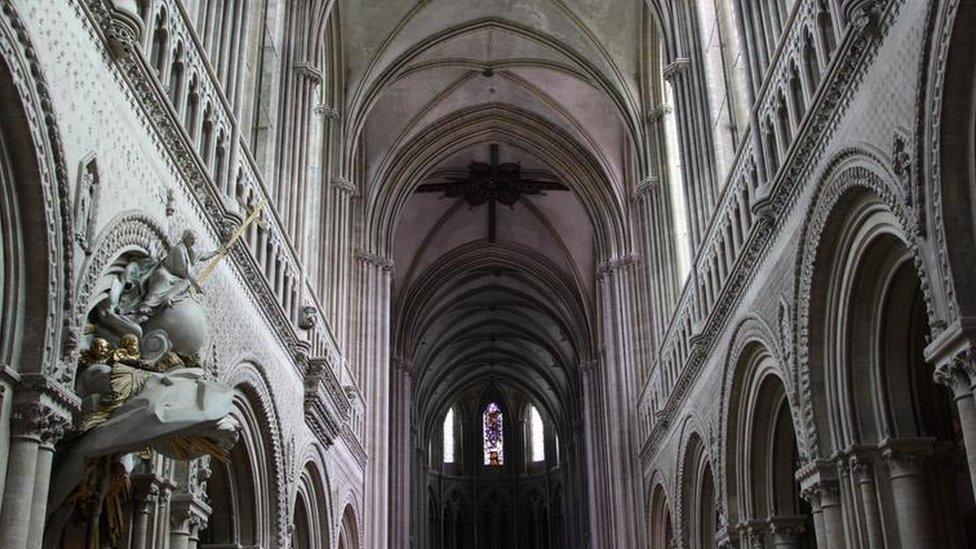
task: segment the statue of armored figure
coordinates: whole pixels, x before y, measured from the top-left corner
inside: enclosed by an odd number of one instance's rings
[[[96,285],[96,301],[89,314],[88,347],[79,360],[76,389],[84,402],[73,433],[63,441],[49,498],[49,517],[57,536],[68,535],[67,524],[86,524],[85,511],[80,507],[99,508],[106,504],[106,493],[92,493],[92,487],[104,486],[111,475],[118,476],[124,456],[149,449],[173,459],[186,460],[208,455],[224,460],[238,437],[239,425],[233,416],[235,392],[229,387],[206,378],[196,359],[209,330],[205,310],[193,294],[203,292],[196,277],[196,265],[217,255],[226,256],[228,245],[217,252],[199,254],[195,249],[196,235],[187,229],[180,242],[164,253],[159,245],[148,255],[129,255],[118,260]],[[97,524],[87,529],[96,539],[101,528]],[[45,540],[48,547],[60,544],[55,540]]]
[[[219,255],[219,250],[200,254],[195,248],[197,234],[188,229],[183,232],[181,240],[166,253],[160,253],[158,245],[152,258],[133,258],[124,266],[111,283],[106,297],[96,305],[97,322],[116,336],[132,333],[140,337],[144,334],[142,325],[166,308],[172,308],[191,296],[191,291],[203,292],[195,277],[195,269],[201,263]]]

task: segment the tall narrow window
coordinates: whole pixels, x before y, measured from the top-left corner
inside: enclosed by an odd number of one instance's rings
[[[529,416],[531,451],[531,462],[540,462],[545,461],[545,451],[544,428],[543,422],[540,414],[534,406],[531,406]]]
[[[483,414],[483,433],[484,465],[496,467],[504,465],[504,436],[503,413],[497,404],[493,402],[487,405]]]
[[[455,429],[455,422],[454,411],[453,408],[448,410],[443,425],[443,463],[455,463],[455,441],[454,437]]]
[[[677,253],[678,278],[683,282],[690,271],[691,263],[689,228],[689,223],[681,153],[678,138],[678,129],[674,111],[675,103],[674,90],[671,82],[665,81],[664,86],[665,109],[664,116],[666,153],[668,166],[668,178],[673,212],[674,240]]]

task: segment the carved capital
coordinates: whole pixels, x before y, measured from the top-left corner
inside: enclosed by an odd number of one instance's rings
[[[320,70],[307,62],[301,62],[294,65],[295,72],[298,77],[306,80],[314,84],[319,84],[322,80],[322,75]]]
[[[972,395],[972,387],[976,378],[976,370],[972,358],[972,351],[964,350],[955,355],[952,359],[937,366],[933,375],[935,381],[949,388],[957,398]]]
[[[28,402],[18,402],[13,405],[11,425],[12,436],[19,437],[36,438],[43,444],[52,446],[64,436],[71,426],[71,420],[55,408],[43,402],[35,400]]]
[[[355,184],[350,180],[341,176],[334,176],[331,180],[332,187],[341,192],[353,197],[358,196],[358,190]]]
[[[337,120],[340,116],[338,109],[324,105],[319,105],[314,108],[313,112],[318,115],[330,120]]]
[[[887,440],[882,446],[882,456],[888,468],[892,479],[908,476],[915,476],[924,474],[924,465],[926,460],[932,453],[935,440],[930,438],[913,438],[909,439]]]
[[[684,57],[678,57],[663,69],[662,74],[664,79],[670,81],[679,75],[688,72],[691,67],[691,62],[690,58]]]
[[[394,267],[394,263],[391,259],[375,254],[370,253],[363,250],[357,250],[355,256],[357,260],[366,266],[376,268],[381,270],[384,272],[392,272]]]
[[[176,532],[195,537],[199,531],[207,525],[212,509],[199,498],[190,494],[176,494],[171,497],[170,506],[170,521],[172,529]]]
[[[838,504],[839,492],[839,486],[837,480],[837,469],[835,460],[820,459],[811,461],[799,469],[796,474],[796,478],[800,484],[802,497],[816,510],[826,506],[833,506]]]

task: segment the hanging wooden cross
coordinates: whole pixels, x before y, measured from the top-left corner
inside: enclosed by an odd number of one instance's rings
[[[463,198],[471,208],[488,204],[488,242],[495,242],[497,235],[497,203],[512,207],[523,195],[544,195],[546,191],[569,191],[568,187],[558,182],[525,178],[521,177],[521,164],[511,162],[499,163],[499,146],[493,143],[490,147],[490,163],[473,161],[468,165],[468,177],[447,177],[448,182],[423,184],[418,187],[415,192],[422,193],[443,193],[443,198]]]

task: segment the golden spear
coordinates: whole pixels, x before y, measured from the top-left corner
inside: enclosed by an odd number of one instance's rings
[[[241,225],[235,231],[227,242],[223,245],[218,253],[206,266],[197,278],[197,284],[201,286],[212,274],[221,261],[228,255],[235,244],[243,235],[249,225],[256,220],[267,201],[263,199],[250,213]]]

